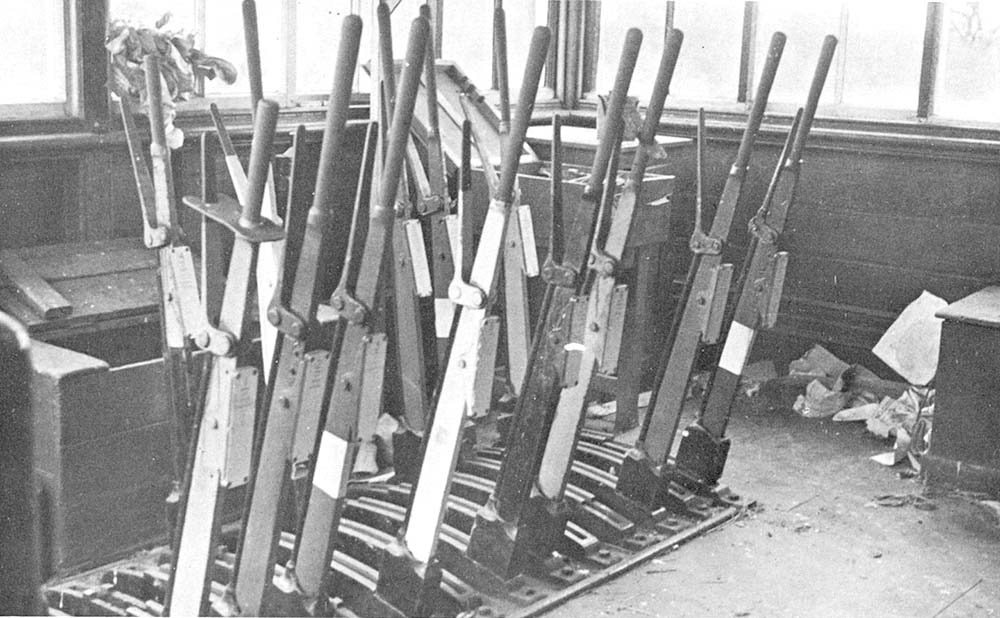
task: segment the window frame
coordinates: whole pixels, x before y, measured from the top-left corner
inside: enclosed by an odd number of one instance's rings
[[[9,104],[20,108],[16,117],[0,120],[0,132],[12,138],[75,133],[103,134],[121,127],[106,87],[109,69],[105,44],[108,14],[108,0],[64,0],[67,96],[66,104]],[[821,106],[816,129],[882,135],[918,136],[988,140],[1000,140],[1000,123],[949,118],[934,113],[934,96],[946,6],[941,2],[928,2],[920,80],[914,111],[901,115],[892,110],[865,110],[841,106],[840,110]],[[549,0],[548,22],[553,31],[553,43],[547,63],[543,88],[535,107],[535,122],[543,122],[556,110],[569,111],[578,122],[586,122],[596,114],[596,103],[584,95],[584,86],[593,82],[599,38],[599,1]],[[744,117],[748,110],[753,68],[752,47],[758,2],[745,2],[739,89],[731,104],[708,106],[710,125]],[[324,106],[312,103],[325,100],[325,95],[302,95],[302,104],[296,107],[294,99],[282,109],[282,117],[291,122],[321,122]],[[683,126],[702,102],[670,98],[661,123]],[[207,107],[209,99],[184,104],[178,119],[178,126],[194,128],[208,126]],[[440,57],[442,14],[453,0],[429,0],[435,22],[435,50]],[[211,98],[218,103],[230,99],[234,104],[225,111],[226,115],[240,121],[249,118],[249,110],[244,96]],[[794,109],[776,104],[769,107],[767,122],[786,124]],[[363,117],[371,99],[367,94],[356,94],[352,97],[353,117]],[[666,2],[664,29],[671,23],[673,2]],[[504,0],[494,0],[496,6],[502,6]]]
[[[100,130],[108,111],[108,99],[105,86],[108,76],[107,58],[104,46],[107,13],[105,1],[94,2],[86,0],[62,0],[64,38],[65,98],[64,102],[42,103],[0,104],[6,116],[0,123],[0,131],[14,135],[46,131],[59,132],[91,129]]]
[[[932,130],[1000,130],[1000,121],[958,119],[934,113],[938,65],[940,60],[945,16],[945,1],[926,2],[919,84],[914,94],[914,106],[905,109],[878,107],[865,107],[840,103],[819,105],[817,114],[820,126],[827,122],[858,127],[889,123],[895,127],[918,125]],[[756,35],[760,4],[758,0],[745,0],[738,82],[740,88],[731,102],[691,100],[669,98],[664,113],[685,115],[703,106],[711,116],[722,118],[748,112],[752,102],[757,39]],[[583,66],[582,86],[575,101],[571,93],[563,100],[568,108],[591,112],[596,106],[596,60],[600,43],[600,8],[605,0],[587,0],[574,4],[585,5],[575,16],[584,22],[581,28],[592,33],[593,49],[588,52],[593,60]],[[842,91],[844,77],[842,53],[829,76],[827,86]],[[784,117],[794,116],[797,103],[769,103],[768,113]],[[667,0],[664,20],[664,30],[673,26],[675,0]],[[847,21],[842,19],[836,36],[842,41],[849,26]]]

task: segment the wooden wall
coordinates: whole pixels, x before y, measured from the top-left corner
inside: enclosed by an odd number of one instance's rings
[[[1000,143],[966,139],[928,138],[904,135],[880,136],[815,129],[807,144],[799,187],[786,224],[782,245],[791,255],[779,319],[774,334],[765,340],[778,348],[771,352],[780,361],[798,356],[814,342],[823,343],[850,360],[880,366],[868,352],[899,312],[925,289],[951,302],[1000,279]],[[739,265],[747,240],[746,221],[760,204],[784,140],[780,131],[764,128],[747,178],[748,188],[735,220],[726,255]],[[682,279],[693,218],[694,161],[687,161],[679,168],[672,221],[672,262],[676,278]],[[706,203],[714,208],[737,148],[740,133],[736,126],[710,129],[706,158]],[[694,136],[689,124],[676,123],[665,127],[672,134]]]
[[[128,150],[121,132],[114,131],[101,135],[82,134],[0,138],[0,218],[0,247],[7,248],[142,236],[141,218]],[[187,128],[184,146],[171,154],[177,198],[201,194],[199,128]],[[349,134],[346,153],[338,159],[337,176],[349,179],[345,192],[335,207],[336,217],[349,223],[364,140],[364,124],[355,122]],[[178,211],[188,242],[197,249],[200,245],[200,216],[180,205]],[[322,133],[322,124],[313,122],[307,125],[307,153],[311,160],[309,172],[314,177]],[[215,166],[218,191],[234,196],[220,148],[215,145]],[[250,136],[248,126],[240,125],[230,129],[235,145],[245,164],[249,154]],[[278,155],[290,146],[293,126],[282,124],[273,149]],[[283,208],[284,189],[279,178],[279,208]],[[331,264],[331,278],[339,271],[339,264]],[[343,234],[336,237],[339,243],[346,242],[346,224]]]
[[[816,129],[806,148],[798,196],[789,215],[784,243],[792,258],[776,334],[770,341],[787,346],[786,355],[796,356],[814,342],[826,343],[845,356],[862,359],[897,313],[925,289],[952,302],[1000,277],[1000,141]],[[9,247],[139,235],[140,223],[127,152],[120,133],[113,132],[100,136],[84,135],[43,138],[0,138],[0,217],[0,246]],[[764,127],[747,181],[748,190],[735,222],[727,254],[738,262],[746,242],[745,221],[761,200],[783,140],[780,129]],[[670,163],[678,176],[673,209],[671,266],[675,279],[681,279],[687,258],[686,244],[693,218],[694,161],[690,158]],[[707,202],[713,209],[736,150],[740,126],[712,125],[707,152]],[[178,195],[199,193],[197,130],[188,129],[188,143],[175,157]],[[679,118],[664,125],[666,134],[693,136],[691,123]],[[221,189],[230,190],[221,158],[217,166]],[[197,237],[197,225],[189,217],[184,226],[194,241]],[[236,131],[238,145],[245,151],[249,138],[243,130]],[[312,123],[310,140],[318,147],[320,125]],[[342,174],[357,168],[357,160],[344,159]],[[361,153],[360,139],[355,139],[352,152]],[[288,145],[285,136],[277,149]]]

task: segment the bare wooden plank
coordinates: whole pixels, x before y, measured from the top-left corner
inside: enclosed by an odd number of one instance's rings
[[[76,317],[91,317],[98,316],[102,319],[109,319],[133,313],[146,312],[152,313],[156,310],[158,290],[157,276],[155,270],[149,269],[54,282],[53,286],[74,304],[75,312],[68,320],[72,320]]]
[[[0,255],[0,278],[9,287],[32,309],[45,319],[57,319],[65,317],[71,314],[73,308],[71,303],[51,286],[31,267],[22,260],[12,250],[1,250]]]
[[[969,323],[995,328],[1000,327],[1000,286],[990,286],[957,301],[937,313],[937,317]]]
[[[140,238],[124,238],[88,242],[37,246],[18,249],[15,253],[27,263],[43,278],[51,282],[62,280],[136,270],[157,268],[156,254],[144,246]]]

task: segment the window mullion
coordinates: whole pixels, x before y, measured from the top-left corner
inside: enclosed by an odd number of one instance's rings
[[[282,0],[282,43],[285,53],[285,77],[284,90],[282,98],[284,107],[290,106],[295,100],[296,94],[296,70],[297,38],[296,34],[297,16],[297,2],[293,0]]]
[[[833,83],[834,89],[834,104],[839,105],[843,103],[845,89],[847,53],[844,51],[848,44],[849,30],[849,7],[847,3],[842,3],[841,7],[839,29],[838,33],[839,41],[838,48],[840,53],[836,54],[835,59],[835,71]]]

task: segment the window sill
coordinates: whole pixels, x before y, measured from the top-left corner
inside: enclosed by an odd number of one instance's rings
[[[863,120],[825,116],[822,106],[811,130],[819,145],[836,148],[841,147],[855,148],[859,145],[871,150],[905,154],[932,148],[960,154],[964,157],[992,157],[994,161],[1000,154],[1000,129],[996,124],[962,123],[940,119],[922,120],[897,114],[893,117]],[[712,139],[739,140],[746,120],[745,105],[742,111],[729,106],[724,109],[706,109],[706,124]],[[692,137],[696,134],[697,108],[671,106],[664,110],[660,123],[660,130],[683,136]],[[791,123],[794,112],[792,107],[775,106],[765,117],[761,130],[761,138],[781,144]],[[596,104],[592,101],[583,101],[579,109],[572,111],[566,119],[571,124],[592,126],[596,119]],[[552,116],[550,112],[535,120],[542,121]]]

